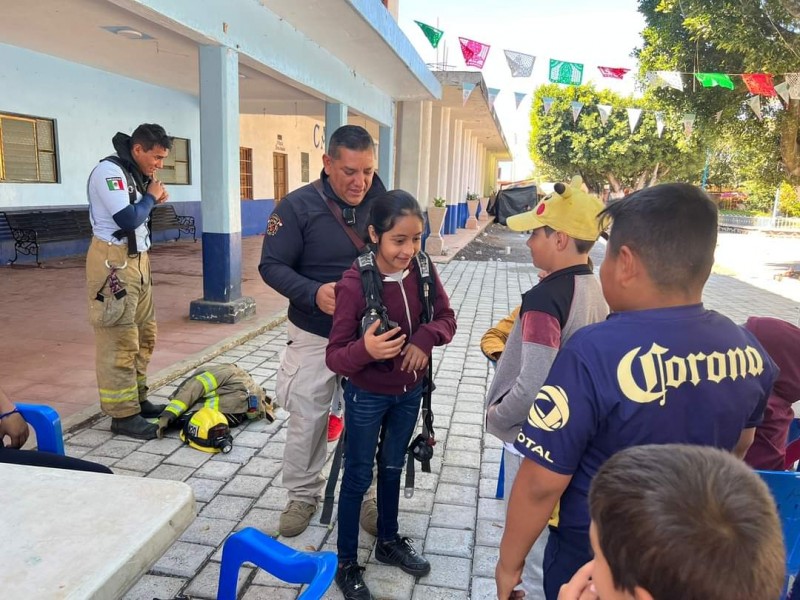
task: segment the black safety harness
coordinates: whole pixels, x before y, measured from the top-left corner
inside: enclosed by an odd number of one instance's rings
[[[109,155],[100,162],[106,161],[111,162],[119,166],[125,175],[130,205],[136,204],[137,200],[137,186],[143,195],[146,194],[145,181],[138,182],[125,160],[116,155]],[[127,239],[128,249],[128,256],[136,256],[139,252],[135,233],[135,230],[127,230],[119,229],[111,234],[117,240]],[[145,223],[149,233],[149,216]]]
[[[435,444],[434,419],[431,404],[432,393],[434,389],[432,361],[429,357],[427,374],[423,382],[422,413],[422,429],[420,434],[416,436],[407,449],[406,475],[404,495],[409,498],[413,496],[415,475],[414,459],[419,460],[423,472],[431,473],[430,462]],[[382,315],[386,315],[386,309],[382,302],[383,285],[380,274],[375,264],[374,252],[368,247],[359,256],[357,261],[366,303],[365,313],[373,310]],[[415,257],[420,280],[419,293],[423,309],[421,323],[429,323],[433,320],[436,289],[431,261],[428,255],[421,251]],[[330,523],[334,501],[336,485],[341,466],[346,435],[346,428],[337,443],[328,479],[320,522],[324,524]]]

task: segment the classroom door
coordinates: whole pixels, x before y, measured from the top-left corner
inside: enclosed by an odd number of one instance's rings
[[[274,190],[274,196],[276,203],[281,201],[287,195],[287,155],[282,153],[273,153]]]

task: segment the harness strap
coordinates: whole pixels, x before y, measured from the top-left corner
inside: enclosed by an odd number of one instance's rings
[[[129,202],[131,205],[136,204],[137,199],[136,188],[136,182],[133,175],[121,159],[113,155],[110,155],[102,160],[112,162],[121,168],[126,178],[127,188],[129,196]],[[139,251],[135,233],[135,230],[127,230],[119,229],[111,234],[115,239],[120,240],[127,237],[128,251],[128,255],[131,256],[138,254]],[[149,223],[149,218],[145,223]],[[149,234],[149,224],[148,227]]]
[[[330,525],[335,496],[335,492],[343,457],[344,442],[346,435],[346,430],[343,431],[336,446],[332,463],[325,490],[325,494],[323,504],[323,508],[320,519],[321,524]]]

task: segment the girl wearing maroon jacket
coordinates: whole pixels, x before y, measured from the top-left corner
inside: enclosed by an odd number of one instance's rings
[[[336,304],[326,357],[327,367],[349,379],[345,392],[345,426],[346,436],[344,471],[339,501],[339,528],[337,545],[339,562],[336,581],[346,600],[373,598],[362,578],[363,569],[357,562],[359,515],[362,499],[370,484],[377,449],[377,477],[378,537],[374,555],[379,562],[399,566],[403,571],[419,577],[429,574],[431,564],[413,548],[410,539],[398,536],[398,511],[401,473],[406,453],[420,409],[423,382],[432,348],[450,342],[456,330],[455,316],[437,273],[434,269],[435,301],[430,322],[423,323],[424,308],[419,294],[420,274],[414,257],[420,251],[424,219],[415,197],[401,190],[394,190],[374,200],[368,222],[368,234],[382,282],[382,301],[390,321],[397,325],[379,334],[380,321],[373,322],[362,335],[360,327],[367,306],[357,263],[353,265],[336,285]]]

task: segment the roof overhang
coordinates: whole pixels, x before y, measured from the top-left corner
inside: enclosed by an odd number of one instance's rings
[[[489,100],[488,89],[480,72],[466,71],[435,71],[434,75],[442,86],[442,94],[441,105],[451,109],[451,118],[462,121],[464,128],[470,130],[486,150],[494,154],[498,160],[512,160],[512,155],[496,113]],[[466,82],[475,86],[466,103],[463,100],[463,86]]]
[[[259,0],[263,6],[296,26],[302,24],[303,33],[321,46],[331,51],[356,72],[386,91],[397,101],[413,100],[432,100],[441,98],[441,86],[424,62],[388,10],[378,0]]]
[[[440,97],[441,88],[382,4],[376,1],[377,9],[364,0],[331,0],[297,3],[299,10],[289,11],[294,2],[234,0],[228,4],[210,3],[201,10],[194,0],[65,0],[37,0],[33,2],[13,2],[4,7],[0,27],[0,42],[186,93],[199,95],[198,45],[226,45],[239,51],[240,72],[239,91],[241,112],[324,117],[325,101],[345,103],[353,114],[363,115],[385,124],[393,123],[392,100],[409,98],[431,100]],[[112,31],[123,26],[143,33],[143,39],[128,39]]]

